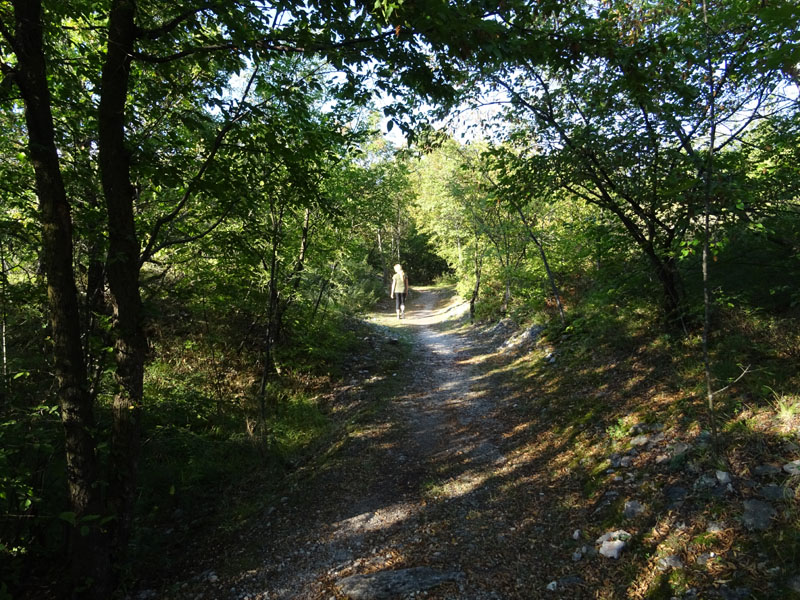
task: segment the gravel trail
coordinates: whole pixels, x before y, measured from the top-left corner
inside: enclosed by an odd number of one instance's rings
[[[407,597],[408,590],[415,587],[448,598],[492,598],[471,587],[462,559],[469,554],[472,533],[468,516],[481,502],[480,486],[505,460],[498,446],[491,396],[474,385],[482,375],[463,352],[470,341],[446,328],[446,321],[465,312],[463,304],[448,303],[441,291],[416,290],[405,319],[398,321],[386,315],[373,317],[381,331],[410,336],[413,347],[412,359],[397,376],[403,379],[402,391],[394,397],[363,426],[354,432],[332,460],[327,460],[322,471],[309,466],[307,477],[298,477],[290,491],[242,535],[242,548],[224,559],[203,556],[207,568],[182,585],[178,598],[230,598],[239,600]],[[375,576],[389,571],[409,577],[408,586],[381,592],[381,583],[366,578],[362,582],[368,591],[347,593],[354,577]],[[253,540],[259,556],[254,562]],[[239,561],[248,568],[236,568]]]

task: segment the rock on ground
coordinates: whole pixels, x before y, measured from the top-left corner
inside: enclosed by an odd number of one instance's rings
[[[599,551],[602,556],[609,558],[618,559],[626,545],[625,541],[619,540],[607,541],[603,542]]]
[[[793,461],[788,463],[783,466],[783,470],[787,473],[794,476],[796,475],[800,475],[800,459]]]
[[[446,582],[455,581],[464,576],[460,572],[443,572],[425,567],[416,567],[405,569],[378,572],[364,575],[354,575],[343,579],[337,584],[341,593],[352,600],[387,600],[404,595],[427,590]]]
[[[776,515],[776,510],[769,504],[765,502],[757,500],[747,500],[743,502],[744,508],[744,513],[742,517],[742,521],[747,529],[752,530],[764,530],[769,528],[771,524],[771,519]]]

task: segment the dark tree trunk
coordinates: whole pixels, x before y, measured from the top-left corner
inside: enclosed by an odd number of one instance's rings
[[[338,267],[338,263],[334,262],[331,268],[331,273],[329,278],[323,280],[309,319],[309,325],[312,325],[315,321],[318,310],[325,293],[332,282],[335,272]]]
[[[271,234],[272,246],[269,264],[264,264],[265,269],[269,269],[269,289],[266,330],[264,337],[264,362],[259,392],[261,416],[262,420],[266,419],[268,409],[267,402],[267,385],[277,372],[274,357],[274,349],[277,339],[279,308],[278,270],[279,266],[278,254],[283,230],[283,206],[279,207],[276,213],[275,201],[271,200],[271,212],[273,221]]]
[[[645,252],[653,266],[663,291],[663,309],[667,327],[676,330],[686,329],[684,318],[684,293],[680,276],[674,258],[661,258],[652,247],[645,247]]]
[[[92,526],[87,536],[80,533],[81,519],[86,515],[103,515],[96,455],[96,445],[91,433],[95,427],[92,399],[89,393],[80,332],[79,304],[73,269],[73,246],[70,208],[62,178],[55,140],[50,93],[47,83],[47,70],[43,47],[41,3],[37,0],[20,0],[14,3],[15,19],[14,48],[18,61],[15,79],[24,101],[30,159],[34,168],[42,231],[42,264],[46,276],[53,345],[55,378],[64,431],[69,495],[78,526],[74,528],[71,543],[71,559],[76,586],[89,584],[88,598],[108,598],[111,584],[109,557],[106,538],[99,528]]]
[[[0,381],[0,410],[2,410],[7,401],[9,382],[7,348],[6,338],[7,332],[7,305],[8,283],[6,272],[5,250],[2,239],[0,239],[0,342],[2,345],[1,353],[2,367],[1,371],[2,377],[2,381]]]
[[[482,269],[482,259],[480,255],[480,251],[478,241],[476,235],[475,262],[475,284],[472,295],[470,299],[470,321],[474,323],[475,317],[475,306],[479,296],[480,284]]]
[[[109,35],[106,59],[102,72],[98,127],[99,131],[99,163],[108,219],[109,244],[106,271],[113,310],[113,330],[115,353],[117,390],[113,404],[109,500],[116,513],[114,545],[114,558],[119,560],[125,555],[132,523],[140,449],[140,419],[143,390],[143,372],[147,346],[143,326],[139,279],[140,273],[139,260],[140,248],[135,229],[134,212],[135,191],[130,181],[130,155],[125,143],[125,107],[129,87],[130,65],[136,37],[135,15],[137,3],[133,0],[113,0],[109,16]]]

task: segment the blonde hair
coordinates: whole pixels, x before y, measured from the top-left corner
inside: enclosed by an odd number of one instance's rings
[[[403,270],[401,265],[399,264],[395,264],[394,267],[395,272],[397,273],[401,273]]]

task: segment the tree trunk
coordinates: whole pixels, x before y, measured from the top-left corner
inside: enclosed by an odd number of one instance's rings
[[[119,560],[125,556],[132,526],[140,448],[140,419],[143,391],[143,372],[147,346],[142,320],[142,308],[139,283],[139,259],[140,249],[135,228],[134,211],[135,192],[130,179],[130,155],[125,143],[125,108],[129,85],[130,67],[136,35],[135,17],[136,5],[135,0],[113,0],[109,14],[107,55],[102,73],[98,123],[99,133],[99,163],[105,203],[107,208],[109,245],[106,271],[113,310],[113,330],[115,354],[117,391],[113,403],[109,500],[116,513],[114,544],[114,559]]]
[[[318,310],[325,293],[332,281],[336,270],[338,267],[338,263],[334,262],[331,268],[331,274],[329,278],[324,280],[323,281],[316,299],[309,321],[309,325],[313,325]]]
[[[266,420],[267,412],[267,400],[266,395],[268,382],[276,375],[276,367],[274,357],[274,348],[277,337],[277,321],[279,309],[278,271],[279,267],[278,254],[282,232],[284,207],[282,206],[275,212],[275,201],[271,199],[271,212],[273,221],[271,235],[272,245],[269,265],[264,265],[269,271],[269,290],[266,328],[264,338],[264,362],[259,393],[259,400],[262,420]]]
[[[684,320],[684,294],[680,276],[674,258],[661,259],[653,249],[649,248],[644,250],[655,270],[663,291],[663,309],[667,326],[674,329],[679,328],[686,331]]]
[[[515,207],[529,236],[536,246],[539,252],[546,272],[553,296],[556,302],[562,324],[565,325],[566,321],[558,287],[554,276],[551,270],[543,245],[533,231],[520,207],[516,204]]]
[[[280,336],[283,326],[283,320],[284,316],[300,286],[301,275],[305,267],[305,261],[308,248],[311,211],[308,207],[305,211],[303,221],[301,232],[301,242],[297,260],[295,262],[287,288],[291,293],[291,297],[284,297],[278,306],[276,317],[276,329],[274,334],[276,338]]]
[[[110,566],[106,535],[91,523],[88,535],[81,535],[82,518],[89,515],[102,515],[96,445],[91,433],[95,428],[92,400],[88,390],[80,331],[79,304],[73,270],[73,247],[71,213],[61,173],[55,136],[43,43],[41,3],[37,0],[19,0],[14,3],[15,19],[14,49],[18,62],[15,78],[25,105],[29,157],[33,165],[42,227],[42,263],[46,278],[54,357],[54,370],[61,416],[64,429],[67,472],[70,502],[77,526],[73,528],[70,545],[72,566],[75,586],[88,586],[87,598],[107,598],[111,589]]]
[[[382,274],[383,282],[384,286],[388,285],[390,279],[389,272],[389,268],[386,257],[384,251],[381,230],[379,230],[377,238],[378,248],[382,266]]]
[[[2,345],[2,380],[0,383],[0,411],[7,401],[9,381],[7,358],[7,300],[8,286],[4,245],[2,239],[0,239],[0,320],[0,333]]]
[[[476,235],[475,262],[475,284],[472,295],[470,299],[470,319],[471,323],[474,323],[475,317],[475,306],[479,296],[480,283],[482,268],[482,259],[480,256],[478,240]]]
[[[707,5],[705,0],[702,3],[704,27],[704,34],[706,46],[709,116],[711,126],[709,136],[709,147],[705,171],[703,224],[704,238],[702,256],[702,267],[704,310],[702,346],[708,411],[713,444],[714,458],[719,462],[719,440],[717,428],[717,420],[709,348],[711,332],[711,293],[709,279],[709,260],[711,232],[710,227],[711,202],[713,181],[714,155],[716,132],[716,94],[713,63],[711,48],[711,32],[708,22]]]

